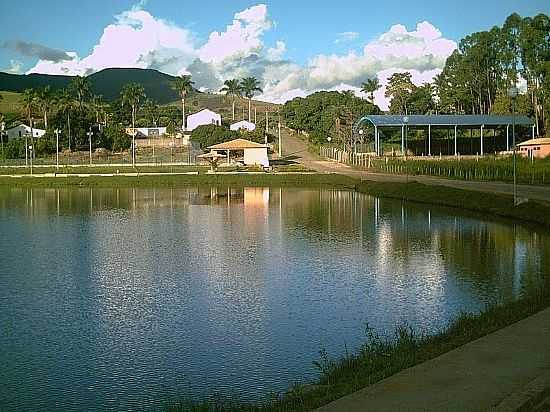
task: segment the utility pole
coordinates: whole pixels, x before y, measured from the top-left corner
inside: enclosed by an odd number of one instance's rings
[[[266,133],[268,133],[269,129],[269,118],[267,109],[265,113],[266,117]]]
[[[87,134],[89,138],[89,159],[90,167],[92,164],[92,139],[91,141],[92,135],[92,130],[91,125]]]
[[[59,129],[55,129],[56,139],[56,169],[59,170],[59,131],[60,133]]]
[[[278,125],[278,145],[279,157],[282,158],[282,146],[281,127],[281,123],[280,116],[279,114]]]

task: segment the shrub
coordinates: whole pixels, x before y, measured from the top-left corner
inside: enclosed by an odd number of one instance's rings
[[[191,141],[199,144],[202,149],[206,148],[213,145],[229,141],[240,137],[240,132],[232,131],[222,126],[212,125],[203,125],[193,130],[191,134]]]

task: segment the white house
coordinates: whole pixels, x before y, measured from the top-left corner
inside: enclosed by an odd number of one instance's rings
[[[221,126],[222,122],[221,115],[207,109],[205,109],[187,117],[187,126],[186,131],[192,131],[198,127],[202,125],[208,125],[212,124],[216,125]]]
[[[146,127],[144,128],[135,128],[136,134],[136,138],[157,138],[163,136],[167,134],[167,127]],[[132,127],[126,129],[126,133],[131,136],[132,134]]]
[[[26,136],[31,137],[31,128],[23,124],[20,124],[16,126],[6,130],[6,135],[7,133],[8,140],[25,137]],[[32,128],[32,137],[38,138],[44,136],[46,132],[45,130],[36,128]]]
[[[230,125],[230,130],[235,131],[245,130],[249,131],[253,131],[256,129],[256,125],[254,123],[247,121],[244,120]]]

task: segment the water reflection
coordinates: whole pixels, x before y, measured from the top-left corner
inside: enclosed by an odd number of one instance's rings
[[[0,398],[7,408],[72,410],[157,408],[162,399],[188,393],[197,394],[220,390],[254,398],[315,375],[310,363],[324,347],[334,356],[361,343],[364,323],[389,333],[397,323],[405,321],[425,330],[437,330],[462,310],[478,310],[490,302],[512,299],[540,286],[550,264],[550,240],[546,234],[502,221],[489,221],[455,211],[371,197],[353,192],[319,189],[210,187],[176,188],[73,188],[0,188],[0,303],[2,361]]]

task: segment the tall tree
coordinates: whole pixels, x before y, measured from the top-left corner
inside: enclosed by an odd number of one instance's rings
[[[381,86],[377,77],[372,79],[369,79],[361,85],[361,91],[368,94],[370,98],[370,102],[374,104],[374,92],[380,88]]]
[[[22,95],[21,101],[22,103],[24,114],[28,121],[31,132],[31,143],[32,151],[31,156],[33,156],[35,151],[34,148],[33,117],[33,113],[36,103],[36,91],[33,89],[25,89]],[[25,151],[27,154],[28,147],[27,132],[25,135]]]
[[[186,132],[185,102],[185,97],[193,90],[193,86],[194,82],[191,79],[191,75],[182,75],[174,81],[172,85],[172,88],[177,91],[181,99],[182,105],[182,131]]]
[[[147,99],[144,104],[144,107],[145,111],[151,122],[151,124],[157,127],[159,122],[160,112],[159,105],[155,103],[156,102],[151,99]]]
[[[44,128],[47,129],[48,127],[48,115],[51,109],[53,104],[55,104],[55,96],[50,87],[51,86],[47,86],[38,90],[36,93],[36,98],[38,105],[40,109],[43,114],[44,124]]]
[[[103,101],[103,96],[101,95],[94,95],[91,99],[90,103],[91,107],[94,111],[96,116],[96,123],[100,124],[100,116],[103,112],[105,103]]]
[[[240,83],[240,87],[243,93],[249,101],[249,109],[248,107],[249,115],[249,120],[251,123],[251,105],[252,99],[257,92],[261,93],[264,91],[260,87],[260,83],[256,78],[252,77],[248,77],[242,79]]]
[[[69,87],[76,95],[79,109],[82,110],[84,103],[89,96],[91,92],[90,91],[90,85],[88,79],[85,77],[79,76],[75,76],[72,80]]]
[[[66,126],[67,128],[68,144],[69,152],[71,149],[71,112],[74,107],[74,99],[72,93],[67,89],[62,89],[58,94],[57,100],[59,105],[59,110],[63,112],[66,116],[67,120]]]
[[[141,100],[145,98],[145,93],[144,88],[140,85],[136,83],[132,83],[125,85],[121,91],[122,105],[127,104],[131,107],[132,111],[132,163],[135,168],[135,135],[136,137],[135,124],[136,116]]]
[[[385,94],[385,97],[390,98],[390,112],[396,114],[409,114],[409,100],[416,88],[411,79],[412,75],[408,72],[402,73],[394,73],[389,79]]]
[[[242,92],[241,85],[238,79],[233,79],[224,81],[224,87],[219,91],[224,93],[228,96],[232,96],[232,120],[235,121],[235,108],[236,98],[242,96]]]

